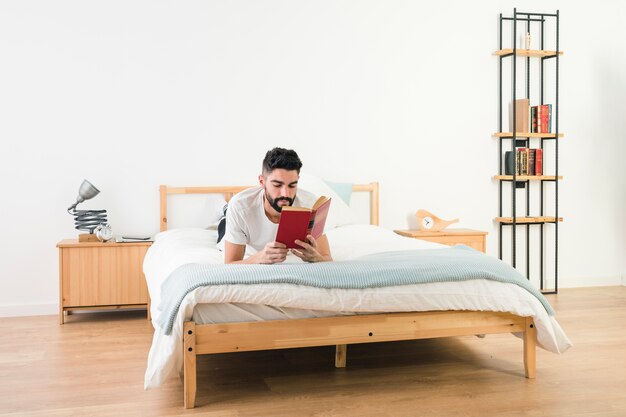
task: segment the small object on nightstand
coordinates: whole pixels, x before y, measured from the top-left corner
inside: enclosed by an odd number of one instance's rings
[[[112,239],[113,235],[111,226],[107,223],[103,223],[105,224],[99,224],[95,229],[95,234],[98,240],[102,242],[106,242]]]
[[[150,237],[135,237],[123,236],[119,236],[115,238],[116,243],[122,243],[141,242],[153,242],[153,239]]]
[[[429,212],[423,209],[419,209],[416,213],[416,217],[418,222],[418,227],[422,230],[435,231],[439,231],[454,223],[459,222],[459,218],[448,221],[444,220]]]

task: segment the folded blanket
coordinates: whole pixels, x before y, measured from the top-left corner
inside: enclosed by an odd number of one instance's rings
[[[201,286],[212,285],[247,284],[251,285],[285,283],[323,288],[358,289],[438,282],[448,282],[485,279],[515,284],[527,290],[541,302],[549,315],[554,315],[554,311],[543,295],[536,289],[515,269],[500,260],[485,255],[464,245],[458,245],[454,247],[432,250],[412,250],[377,253],[348,261],[301,264],[245,265],[186,264],[175,270],[164,282],[162,286],[163,298],[159,307],[162,312],[155,324],[167,335],[171,334],[173,324],[179,308],[184,298],[188,293]]]

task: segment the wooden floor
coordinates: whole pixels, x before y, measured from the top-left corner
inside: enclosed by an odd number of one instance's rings
[[[213,416],[481,416],[626,416],[626,286],[561,290],[561,294],[548,296],[556,310],[559,321],[574,343],[574,347],[561,356],[538,349],[536,381],[525,379],[522,358],[522,341],[511,335],[488,336],[484,339],[469,337],[357,345],[348,347],[348,368],[334,369],[334,351],[331,347],[213,355],[199,358],[197,409],[183,410],[182,383],[174,376],[159,389],[143,391],[143,376],[153,331],[143,312],[118,312],[71,315],[62,327],[57,316],[0,319],[0,416],[175,416],[190,415]]]

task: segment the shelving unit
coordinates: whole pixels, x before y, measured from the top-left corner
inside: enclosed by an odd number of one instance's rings
[[[499,186],[499,214],[494,220],[499,224],[499,258],[503,260],[503,242],[510,234],[511,244],[511,265],[517,268],[517,236],[519,227],[523,227],[526,233],[525,270],[527,278],[531,280],[531,240],[535,240],[531,234],[531,227],[539,227],[539,273],[540,289],[545,293],[558,293],[558,227],[563,218],[558,216],[559,206],[559,181],[564,178],[559,175],[558,156],[559,142],[564,136],[559,130],[559,58],[564,54],[559,48],[559,11],[552,13],[519,12],[515,8],[512,17],[505,17],[500,13],[499,28],[499,49],[493,54],[499,57],[499,122],[498,131],[492,136],[498,140],[498,175],[492,176]],[[545,105],[544,84],[544,77],[547,71],[544,64],[547,60],[555,60],[554,78],[555,82],[554,99],[552,110],[553,130],[549,133],[518,132],[516,120],[518,57],[524,57],[525,93],[523,98],[528,98],[532,105]],[[544,141],[553,141],[554,145],[549,152],[543,152],[544,166],[549,157],[555,163],[549,175],[517,175],[515,169],[513,175],[506,175],[504,171],[503,146],[507,146],[515,154],[516,148],[522,147],[529,148],[538,146],[544,151]],[[505,131],[503,127],[503,108],[508,102],[503,102],[503,68],[505,64],[510,65],[512,96],[510,101],[512,109],[509,123],[513,131]],[[523,49],[517,47],[521,26],[525,25],[524,32],[538,37],[540,49]],[[544,257],[547,250],[554,250],[554,288],[546,289],[547,276]],[[551,23],[555,42],[552,50],[543,49],[547,39],[546,28],[549,18]],[[503,25],[510,24],[512,32],[511,42],[512,48],[503,48]],[[539,95],[531,95],[531,75],[538,74]],[[551,204],[547,203],[545,182],[554,184]],[[504,202],[503,189],[506,185],[511,187],[511,203]],[[525,209],[521,210],[517,207],[520,188],[524,193]],[[547,242],[545,227],[553,227],[554,241]],[[531,199],[536,202],[537,192],[539,198],[538,209],[531,209]],[[539,68],[531,69],[531,60],[539,60]],[[538,184],[540,189],[531,191],[531,184]]]

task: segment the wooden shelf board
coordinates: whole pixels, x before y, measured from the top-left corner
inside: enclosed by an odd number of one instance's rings
[[[516,132],[516,138],[556,138],[556,133],[540,133],[520,132]],[[493,137],[498,138],[513,138],[513,132],[497,132],[493,134]],[[564,133],[559,133],[557,137],[564,137]]]
[[[516,217],[516,224],[524,224],[545,223],[555,223],[555,216],[536,216],[534,217]],[[514,223],[512,217],[496,217],[494,221],[501,223],[510,224]],[[559,223],[563,221],[563,217],[559,217],[558,219]]]
[[[516,181],[539,180],[550,180],[554,181],[557,177],[553,175],[530,176],[526,175],[516,175]],[[499,180],[506,180],[513,181],[513,176],[511,175],[495,175],[492,179]],[[564,176],[558,176],[558,180],[562,180]]]
[[[556,56],[556,51],[544,50],[538,50],[516,49],[516,56],[531,57],[547,57]],[[494,51],[494,55],[500,56],[513,54],[513,48],[507,48],[505,49]],[[565,53],[563,51],[559,51],[559,56],[561,56]]]
[[[470,229],[460,228],[446,228],[440,231],[433,231],[416,229],[402,230],[394,230],[394,232],[400,235],[413,238],[420,237],[426,237],[449,236],[466,236],[470,235],[472,236],[479,235],[483,236],[488,234],[489,232]]]

